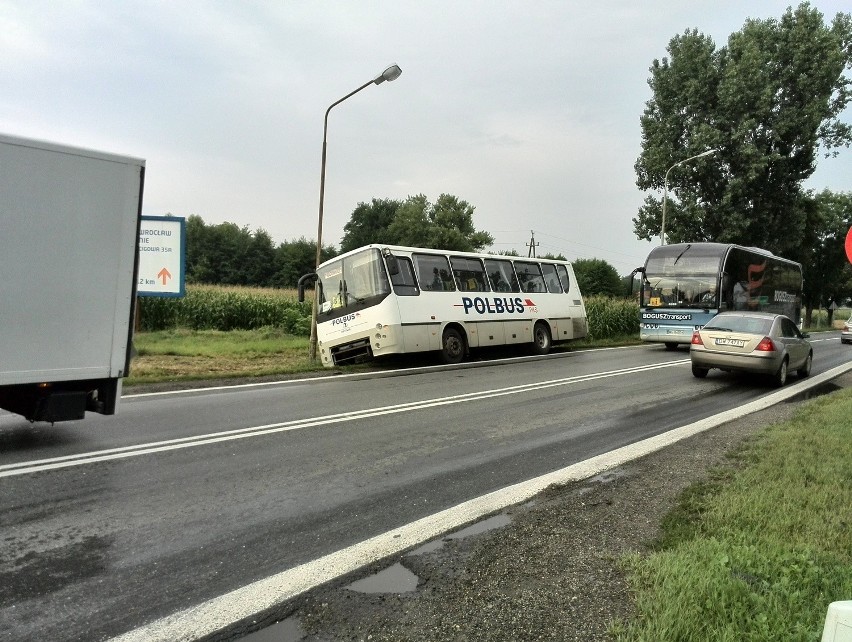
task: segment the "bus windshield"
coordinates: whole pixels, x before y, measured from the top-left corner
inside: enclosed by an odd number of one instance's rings
[[[378,249],[372,248],[345,257],[339,260],[326,263],[317,270],[319,294],[319,304],[318,313],[327,317],[334,317],[377,304],[390,294],[390,286],[382,259]]]
[[[688,244],[684,245],[665,246],[657,249],[649,258],[645,268],[642,291],[642,306],[647,308],[662,307],[697,308],[718,308],[718,277],[722,255],[717,247]]]

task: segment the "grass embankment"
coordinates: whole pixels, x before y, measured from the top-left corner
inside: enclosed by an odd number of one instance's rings
[[[638,616],[633,622],[617,626],[613,631],[620,642],[647,642],[700,640],[721,642],[818,641],[829,602],[852,599],[852,390],[847,389],[809,403],[787,423],[771,427],[738,454],[739,466],[718,473],[711,481],[690,488],[682,497],[681,506],[666,519],[659,551],[649,556],[634,556],[625,562],[635,590]]]

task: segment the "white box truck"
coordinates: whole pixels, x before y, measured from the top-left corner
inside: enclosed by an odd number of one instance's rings
[[[0,408],[35,421],[53,422],[82,419],[87,411],[114,414],[121,391],[121,379],[128,374],[131,354],[139,235],[145,167],[144,160],[0,134]]]

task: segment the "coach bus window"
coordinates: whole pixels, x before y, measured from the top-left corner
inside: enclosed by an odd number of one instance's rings
[[[419,290],[414,273],[413,267],[410,259],[406,257],[395,257],[399,268],[397,273],[391,276],[391,281],[395,294],[403,296],[414,296],[419,295]]]
[[[421,289],[425,291],[455,291],[455,285],[447,258],[441,255],[421,254],[413,255],[417,276]]]
[[[499,292],[520,292],[520,288],[514,270],[510,261],[506,260],[490,259],[486,259],[485,264],[488,277],[492,290]]]
[[[537,263],[531,263],[516,261],[513,263],[523,292],[545,292],[546,290],[544,279],[542,275],[540,267]]]
[[[541,263],[541,267],[547,287],[548,292],[553,293],[561,293],[562,291],[556,271],[556,266],[552,264]]]
[[[489,290],[483,265],[479,259],[460,257],[451,257],[451,263],[456,282],[459,290],[481,292]]]
[[[556,265],[556,269],[560,279],[563,290],[566,293],[568,293],[570,288],[570,279],[569,274],[567,268],[563,265]]]

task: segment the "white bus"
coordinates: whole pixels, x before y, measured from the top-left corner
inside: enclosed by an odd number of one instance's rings
[[[472,348],[530,343],[535,354],[547,354],[553,343],[586,337],[587,325],[585,306],[570,263],[563,261],[371,244],[336,257],[318,266],[317,272],[303,276],[299,283],[299,299],[304,300],[305,283],[314,279],[318,290],[317,348],[325,367],[390,355],[439,350],[443,362],[453,364],[462,361]]]

